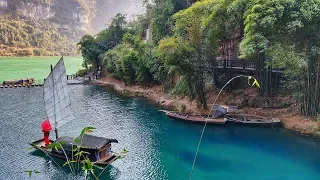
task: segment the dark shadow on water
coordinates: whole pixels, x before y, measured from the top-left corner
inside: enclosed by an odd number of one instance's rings
[[[33,151],[28,154],[30,154],[34,156],[42,157],[46,160],[44,164],[43,165],[45,170],[46,171],[41,173],[45,173],[49,175],[51,179],[75,179],[73,180],[80,179],[84,179],[83,171],[81,169],[81,165],[79,168],[76,172],[76,175],[73,175],[68,166],[63,167],[64,162],[66,161],[53,157],[52,156],[53,160],[57,163],[54,163],[50,157],[46,156],[46,154],[38,150],[33,150]],[[119,169],[112,166],[112,165],[108,165],[110,166],[107,166],[105,170],[104,170],[94,167],[94,173],[98,176],[102,171],[102,173],[99,179],[108,180],[118,179],[118,178],[120,174],[121,173]],[[88,179],[95,179],[93,175],[88,175],[91,177]],[[105,168],[105,166],[101,166],[101,168]]]
[[[42,152],[38,150],[33,150],[28,153],[34,156],[45,157],[46,157],[45,153]]]

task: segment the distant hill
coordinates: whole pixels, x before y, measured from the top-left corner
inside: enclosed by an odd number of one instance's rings
[[[131,14],[139,12],[143,9],[136,6],[129,0],[0,0],[0,56],[10,55],[19,55],[23,56],[38,55],[71,55],[76,54],[76,42],[85,34],[92,34],[104,28],[112,16],[119,12]]]

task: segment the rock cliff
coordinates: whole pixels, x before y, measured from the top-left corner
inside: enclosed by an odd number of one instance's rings
[[[58,33],[61,38],[65,38],[72,41],[73,45],[85,34],[92,34],[100,30],[105,27],[111,17],[118,13],[124,13],[129,15],[143,11],[141,3],[135,4],[140,1],[132,0],[0,0],[0,45],[4,45],[12,47],[15,44],[20,40],[19,38],[14,38],[14,36],[18,37],[21,36],[23,40],[24,34],[31,34],[35,31],[47,31],[49,30],[53,32],[46,35],[41,35],[41,33],[35,34],[37,40],[41,37],[46,36],[51,36]],[[30,42],[23,42],[22,47],[33,47],[35,39],[34,37],[30,37]],[[18,29],[25,32],[14,33],[9,30],[12,25],[14,27],[10,29]],[[30,27],[34,28],[34,31],[30,31]],[[50,37],[46,38],[50,41]]]

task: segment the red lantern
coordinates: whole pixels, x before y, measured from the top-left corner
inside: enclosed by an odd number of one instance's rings
[[[46,120],[42,122],[41,127],[44,134],[44,139],[46,147],[48,144],[49,146],[50,141],[49,140],[49,136],[50,132],[52,129],[51,125],[49,120]]]

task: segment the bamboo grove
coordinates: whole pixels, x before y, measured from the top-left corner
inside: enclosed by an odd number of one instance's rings
[[[197,100],[200,107],[207,107],[206,95],[213,85],[218,86],[221,75],[217,71],[216,60],[229,58],[254,61],[256,65],[255,75],[262,84],[261,94],[267,96],[274,95],[273,90],[277,93],[286,92],[291,92],[301,110],[301,114],[310,117],[317,117],[320,110],[319,102],[320,90],[319,78],[320,62],[320,0],[202,0],[198,1],[182,0],[155,0],[151,3],[146,1],[147,13],[138,17],[135,21],[127,23],[125,17],[119,14],[114,18],[110,26],[95,36],[84,36],[78,45],[84,59],[84,65],[103,66],[110,75],[124,81],[128,84],[138,83],[143,84],[160,83],[169,93],[189,96]],[[272,75],[270,69],[281,69],[284,73],[282,81]],[[151,29],[150,42],[145,42],[147,31]],[[231,43],[234,48],[231,53],[224,48]]]

